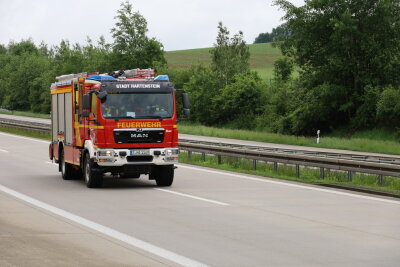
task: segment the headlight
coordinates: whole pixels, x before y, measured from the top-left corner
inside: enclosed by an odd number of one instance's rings
[[[179,155],[179,149],[166,149],[165,154],[167,157],[173,155]]]
[[[114,151],[112,150],[99,150],[98,152],[98,156],[101,157],[113,157],[114,155]]]

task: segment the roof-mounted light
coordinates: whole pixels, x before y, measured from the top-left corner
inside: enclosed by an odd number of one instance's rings
[[[167,75],[158,75],[155,79],[154,77],[154,81],[156,81],[169,82],[169,76]]]
[[[95,76],[91,76],[85,79],[91,80],[102,81],[114,81],[118,80],[113,77],[106,75],[97,75]]]

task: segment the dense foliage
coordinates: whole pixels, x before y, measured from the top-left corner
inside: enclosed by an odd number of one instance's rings
[[[297,7],[285,0],[278,0],[274,2],[285,11],[286,28],[292,33],[285,36],[283,40],[279,45],[284,55],[290,58],[300,68],[298,82],[290,89],[296,92],[288,101],[292,103],[292,107],[285,114],[285,128],[289,133],[302,134],[312,133],[319,129],[329,130],[346,125],[355,129],[372,127],[378,124],[383,124],[400,127],[397,117],[389,115],[398,113],[398,107],[390,100],[397,97],[400,84],[400,15],[400,2],[396,0],[312,0],[306,1],[304,6]]]

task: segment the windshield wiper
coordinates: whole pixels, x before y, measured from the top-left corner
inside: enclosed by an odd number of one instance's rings
[[[109,116],[111,117],[104,117],[107,119],[117,119],[115,120],[122,119],[135,119],[135,117],[129,116],[111,116],[113,117]]]
[[[139,119],[160,119],[162,121],[164,118],[160,116],[154,115],[150,116],[141,116],[136,118]]]

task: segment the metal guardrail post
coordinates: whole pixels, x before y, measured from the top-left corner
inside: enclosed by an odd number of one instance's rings
[[[299,164],[296,164],[296,176],[297,178],[300,177],[300,168]]]
[[[352,177],[353,173],[352,171],[348,171],[348,181],[351,182],[352,181]]]
[[[378,184],[381,185],[383,184],[383,175],[378,175]]]
[[[274,171],[277,171],[278,167],[278,162],[274,162]]]
[[[321,167],[320,170],[320,178],[323,179],[325,178],[325,168]]]
[[[192,151],[188,151],[188,159],[191,160],[192,156]]]
[[[201,156],[203,163],[205,160],[206,155],[205,152],[202,152],[202,158]]]
[[[221,155],[217,155],[217,160],[219,165],[223,164],[222,163],[222,156]]]
[[[253,160],[252,163],[253,170],[256,171],[257,167],[257,160]]]

